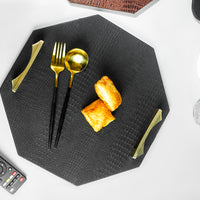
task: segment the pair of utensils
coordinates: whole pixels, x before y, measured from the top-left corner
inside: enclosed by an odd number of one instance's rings
[[[54,125],[56,109],[57,95],[59,74],[65,69],[65,65],[71,74],[71,76],[70,81],[67,89],[65,98],[60,117],[59,123],[55,140],[54,147],[57,148],[60,137],[66,113],[69,98],[73,80],[75,74],[80,72],[84,70],[86,67],[88,63],[89,59],[87,54],[84,50],[76,48],[71,50],[67,53],[66,52],[66,43],[56,42],[55,41],[51,62],[51,68],[55,73],[55,81],[52,100],[51,111],[49,129],[48,148],[51,149],[53,134]]]

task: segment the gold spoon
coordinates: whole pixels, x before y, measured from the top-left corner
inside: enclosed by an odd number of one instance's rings
[[[69,84],[65,98],[64,104],[63,105],[61,114],[60,118],[57,132],[54,146],[57,148],[58,143],[60,138],[61,133],[63,124],[64,122],[66,111],[71,89],[73,80],[75,74],[78,73],[82,72],[86,67],[88,64],[89,58],[87,54],[84,50],[77,48],[70,50],[67,54],[65,60],[65,64],[66,68],[70,71],[71,75],[70,81]]]
[[[70,84],[69,82],[69,87],[71,88],[73,80],[75,74],[80,72],[84,70],[86,68],[89,59],[87,54],[84,50],[76,48],[69,51],[66,56],[65,63],[66,68],[70,71],[71,75]]]

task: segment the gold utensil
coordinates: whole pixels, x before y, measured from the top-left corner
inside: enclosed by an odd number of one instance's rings
[[[24,79],[29,70],[37,56],[44,42],[45,41],[41,40],[40,41],[32,45],[32,53],[28,64],[22,73],[14,79],[12,81],[12,91],[15,93]]]
[[[84,50],[76,48],[69,51],[66,56],[65,63],[66,68],[70,71],[71,75],[70,84],[69,82],[69,87],[71,88],[74,76],[77,73],[79,73],[85,69],[88,63],[89,59],[88,55],[87,54]]]
[[[150,124],[138,145],[134,152],[134,155],[132,157],[135,159],[139,157],[144,154],[144,145],[148,135],[149,135],[150,132],[153,127],[161,121],[162,121],[162,110],[160,109],[158,109]]]
[[[51,149],[52,140],[53,132],[55,117],[56,106],[57,98],[57,93],[58,81],[59,73],[63,71],[65,69],[64,64],[66,52],[66,43],[55,42],[52,56],[51,63],[51,69],[54,71],[55,75],[55,82],[53,94],[51,109],[50,123],[49,128],[49,133],[48,148]]]
[[[65,63],[66,68],[70,71],[71,75],[70,81],[69,84],[65,98],[64,104],[63,105],[61,114],[58,127],[57,133],[54,146],[57,147],[61,133],[66,111],[71,89],[74,76],[77,73],[79,73],[85,69],[88,63],[89,59],[88,55],[87,54],[84,50],[76,48],[69,51],[66,56]]]

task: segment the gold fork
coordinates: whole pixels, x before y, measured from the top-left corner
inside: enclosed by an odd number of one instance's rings
[[[52,139],[53,135],[53,131],[55,118],[56,105],[57,99],[57,93],[58,81],[59,73],[63,71],[65,69],[64,64],[66,53],[66,43],[55,42],[52,56],[51,63],[51,68],[55,73],[55,82],[53,94],[51,109],[50,123],[49,126],[49,133],[48,144],[48,148],[51,149]]]

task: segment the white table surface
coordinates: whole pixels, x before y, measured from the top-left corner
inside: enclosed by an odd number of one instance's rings
[[[93,9],[89,7],[77,6],[71,4],[66,0],[0,0],[0,86],[20,52],[33,29],[47,26],[83,17],[99,14],[155,48],[159,65],[170,107],[170,112],[142,164],[139,168],[135,169],[84,185],[78,187],[54,175],[17,155],[16,150],[2,102],[0,98],[0,152],[18,166],[27,176],[27,182],[23,186],[15,195],[11,195],[2,188],[0,188],[0,200],[7,200],[13,199],[18,200],[41,200],[45,199],[52,200],[57,199],[90,200],[106,200],[110,199],[119,200],[125,199],[144,200],[186,200],[190,199],[195,200],[200,200],[200,127],[193,121],[193,108],[194,104],[200,97],[200,77],[198,77],[198,60],[200,56],[200,24],[193,16],[191,10],[191,0],[160,0],[142,13],[136,17],[131,14],[123,14],[120,12],[111,12],[107,10]]]

